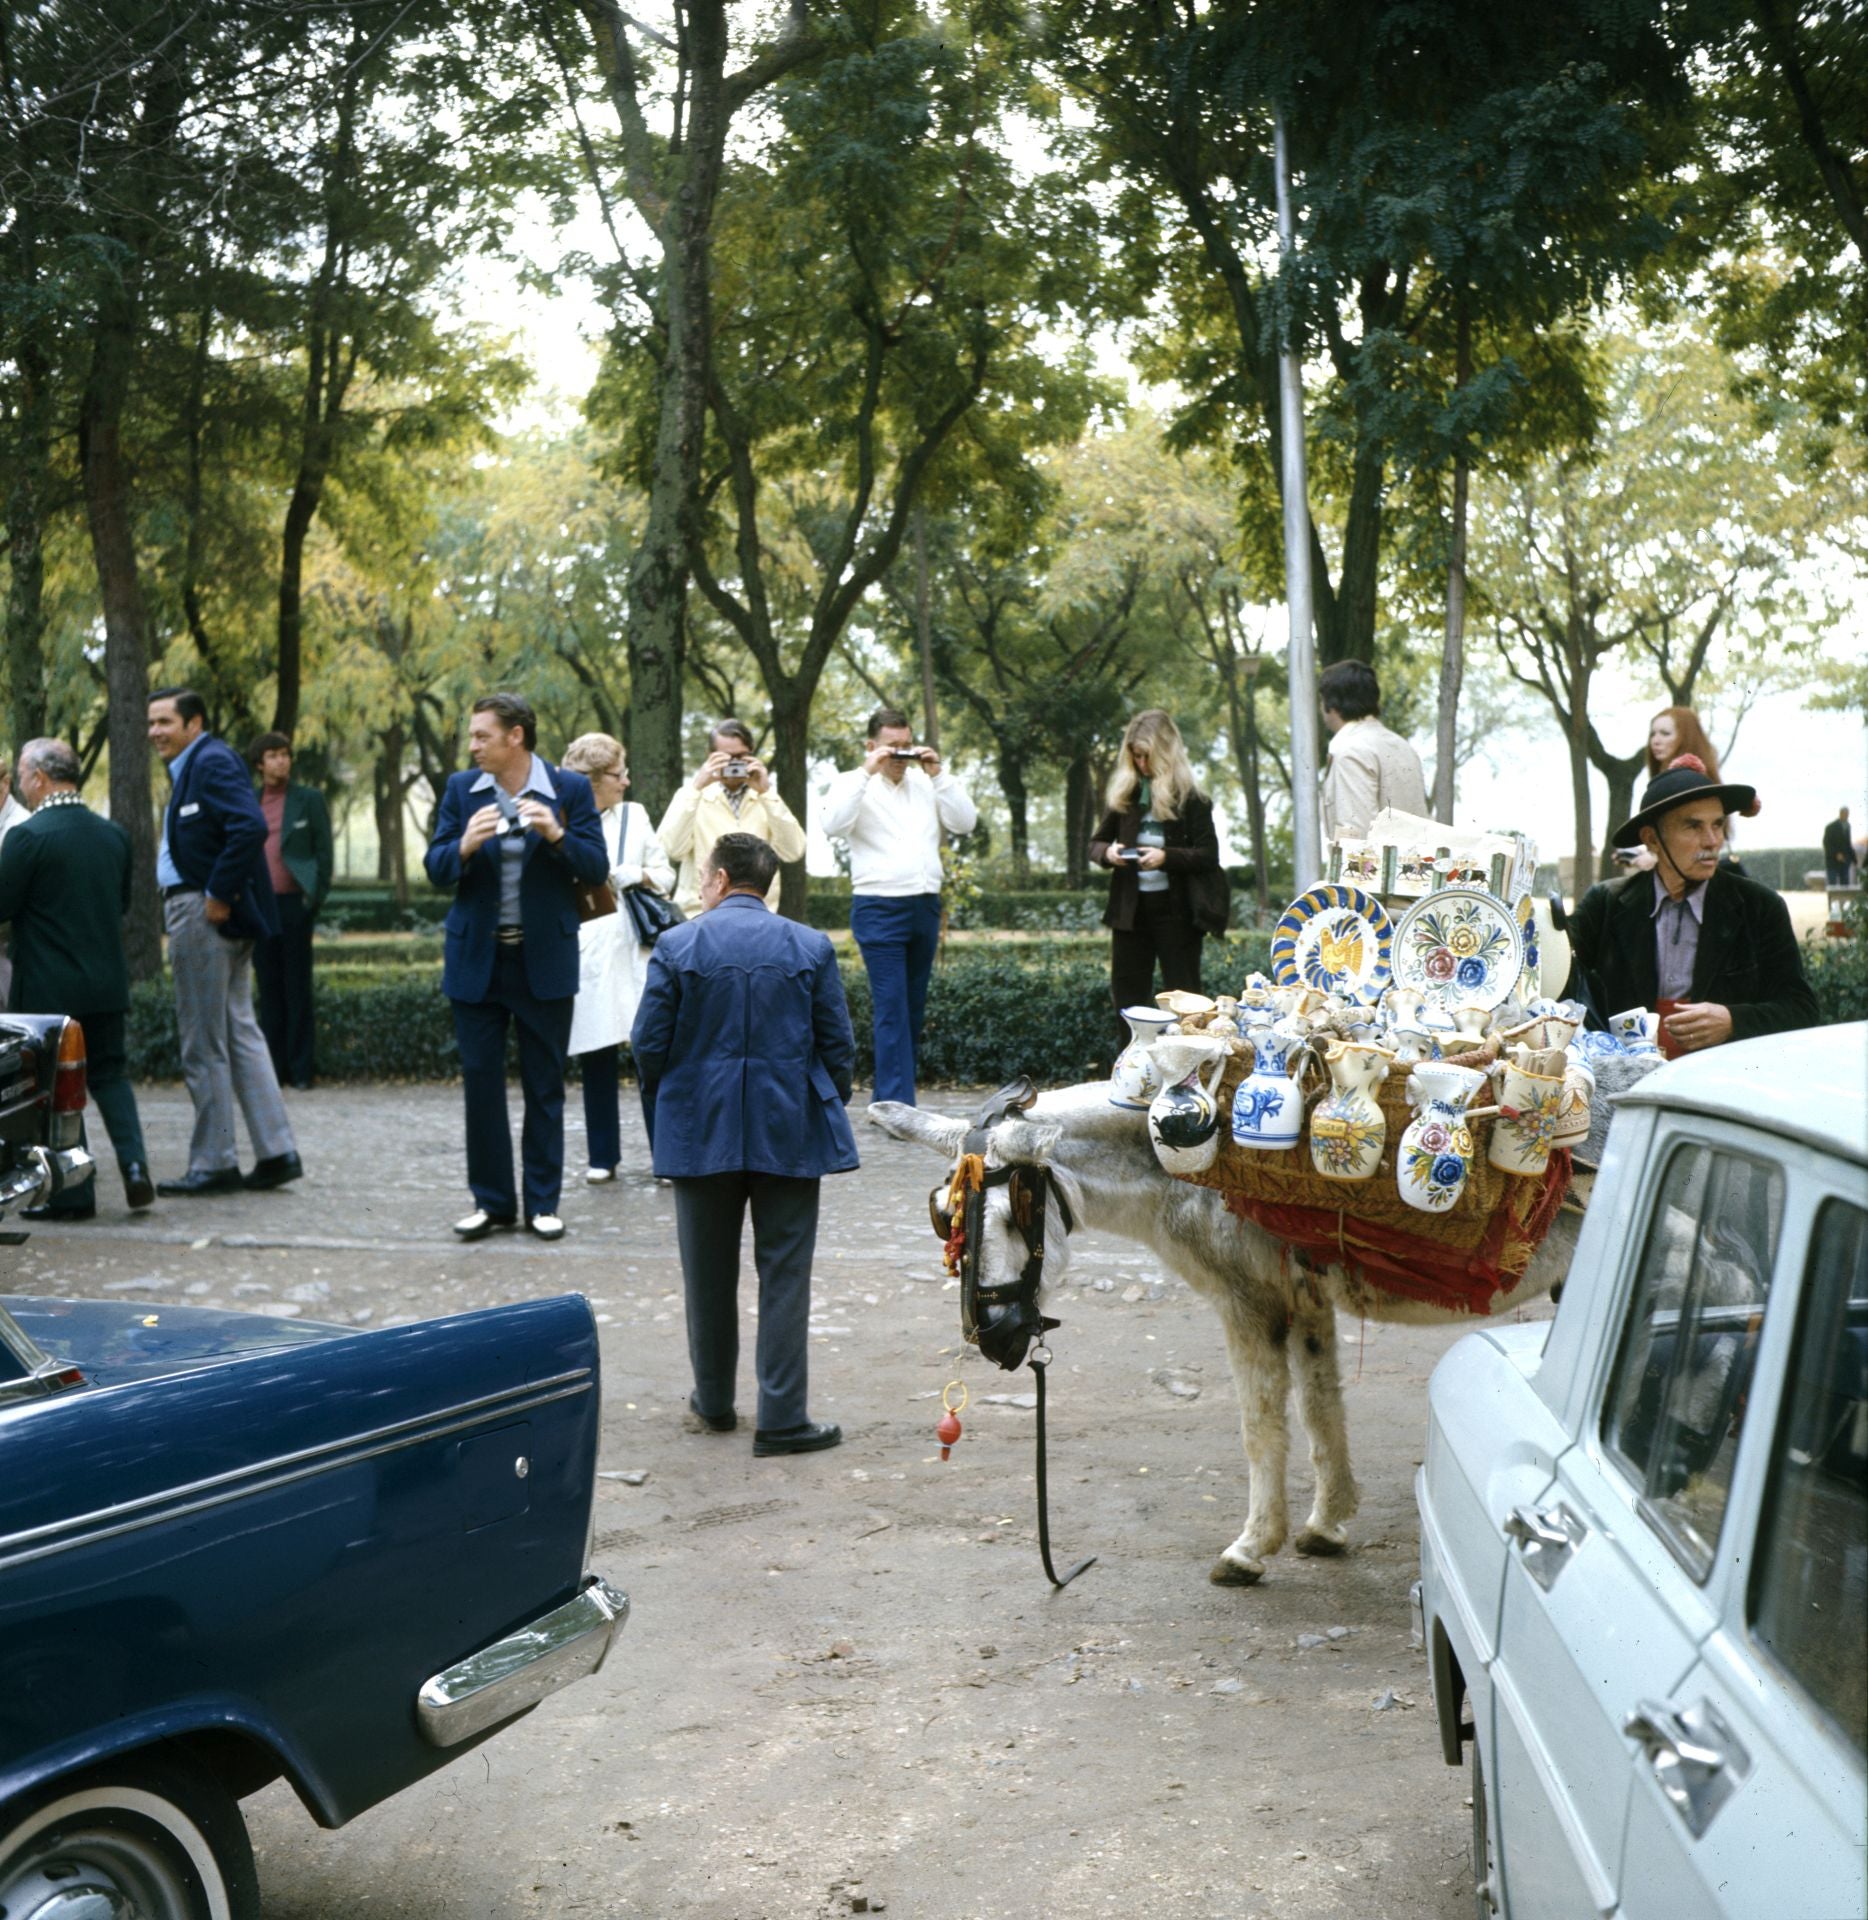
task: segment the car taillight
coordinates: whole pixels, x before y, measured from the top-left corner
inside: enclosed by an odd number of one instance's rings
[[[83,1029],[76,1019],[65,1022],[59,1041],[52,1105],[55,1115],[80,1115],[85,1107],[87,1092],[87,1054]]]

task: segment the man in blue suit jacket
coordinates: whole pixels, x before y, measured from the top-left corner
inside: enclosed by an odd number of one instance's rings
[[[187,1174],[157,1186],[163,1196],[188,1197],[241,1188],[274,1188],[301,1177],[303,1169],[270,1056],[251,1006],[253,941],[276,933],[278,924],[264,853],[266,824],[241,757],[206,729],[206,706],[200,695],[184,687],[167,687],[149,695],[146,729],[173,782],[156,863],[176,997],[181,1064],[196,1113]],[[236,1102],[245,1115],[257,1162],[243,1180],[238,1168],[234,1115]]]
[[[506,1039],[509,1025],[516,1023],[524,1107],[522,1138],[524,1213],[530,1231],[553,1241],[565,1232],[558,1212],[563,1166],[564,1067],[579,976],[577,882],[594,887],[608,881],[609,855],[589,781],[581,774],[551,765],[536,755],[537,717],[524,697],[502,691],[476,701],[470,718],[469,749],[478,771],[454,774],[444,789],[425,866],[432,884],[456,890],[445,924],[443,992],[450,998],[463,1071],[469,1183],[476,1206],[453,1230],[469,1242],[517,1224],[519,1211],[506,1102]]]
[[[832,945],[824,935],[767,912],[765,897],[777,874],[778,854],[758,836],[735,832],[718,838],[702,869],[702,916],[661,936],[654,949],[631,1043],[644,1095],[656,1173],[673,1180],[695,1388],[689,1406],[713,1432],[732,1431],[738,1347],[737,1289],[743,1220],[750,1203],[760,1304],[756,1359],[759,1398],[754,1454],[789,1454],[836,1446],[842,1430],[807,1417],[807,1327],[821,1175],[855,1169],[858,1158],[844,1103],[849,1099],[855,1046]]]

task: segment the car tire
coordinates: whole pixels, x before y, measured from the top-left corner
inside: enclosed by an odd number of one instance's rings
[[[1472,1742],[1470,1773],[1472,1816],[1471,1861],[1475,1920],[1508,1920],[1493,1856],[1484,1770],[1480,1743],[1475,1731]]]
[[[150,1920],[257,1920],[261,1908],[250,1840],[233,1798],[213,1778],[156,1756],[137,1756],[78,1774],[0,1807],[0,1914],[30,1914],[52,1901],[92,1889]]]

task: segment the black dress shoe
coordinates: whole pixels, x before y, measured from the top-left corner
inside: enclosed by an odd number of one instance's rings
[[[178,1178],[158,1183],[156,1193],[166,1197],[192,1197],[200,1195],[241,1191],[243,1183],[240,1171],[236,1167],[218,1170],[193,1170]]]
[[[300,1156],[296,1151],[261,1159],[245,1177],[242,1183],[247,1190],[268,1190],[301,1178],[304,1171]]]
[[[807,1423],[803,1426],[779,1430],[759,1430],[754,1433],[754,1456],[787,1455],[827,1449],[840,1445],[843,1436],[839,1425],[828,1423]]]
[[[145,1210],[153,1205],[157,1195],[146,1166],[138,1161],[123,1165],[122,1176],[127,1204],[131,1210]]]
[[[96,1214],[96,1206],[93,1200],[76,1206],[61,1207],[49,1204],[37,1204],[20,1209],[20,1217],[24,1220],[55,1223],[93,1220]]]
[[[703,1412],[698,1405],[697,1394],[690,1393],[688,1405],[696,1425],[694,1430],[704,1429],[710,1432],[723,1434],[735,1431],[738,1425],[736,1412],[730,1410],[724,1414],[714,1415]]]

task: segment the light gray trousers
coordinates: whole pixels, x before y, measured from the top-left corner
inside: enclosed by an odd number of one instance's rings
[[[297,1150],[268,1049],[252,1008],[252,942],[226,938],[207,921],[203,893],[185,891],[165,900],[165,920],[176,995],[181,1062],[195,1112],[189,1163],[190,1172],[218,1172],[238,1165],[234,1115],[236,1099],[244,1115],[256,1159],[268,1159]]]

